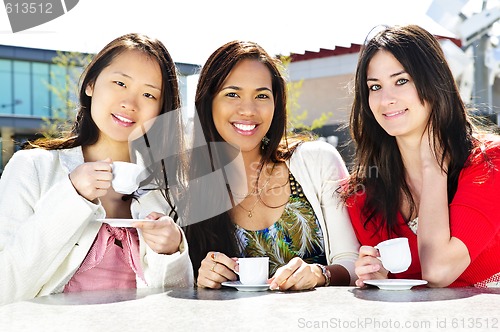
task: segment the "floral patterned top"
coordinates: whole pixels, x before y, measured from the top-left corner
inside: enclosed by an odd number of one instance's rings
[[[268,228],[262,230],[252,231],[246,230],[236,225],[236,234],[241,252],[241,257],[269,256],[269,270],[270,276],[274,275],[277,269],[286,264],[294,257],[301,257],[306,263],[313,263],[326,264],[323,235],[319,222],[309,202],[303,193],[300,185],[295,179],[291,173],[289,173],[289,180],[291,191],[290,197],[282,215],[275,223]]]

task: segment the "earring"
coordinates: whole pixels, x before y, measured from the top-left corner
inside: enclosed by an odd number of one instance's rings
[[[263,151],[268,144],[269,144],[270,140],[267,136],[264,136],[261,141],[262,142],[261,147],[261,148]]]

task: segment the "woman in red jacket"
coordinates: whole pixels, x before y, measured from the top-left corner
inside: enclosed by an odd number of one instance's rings
[[[365,43],[359,58],[355,81],[355,95],[350,121],[352,137],[356,145],[356,153],[349,183],[344,193],[354,229],[362,246],[356,263],[357,285],[362,287],[367,279],[396,278],[426,279],[431,287],[464,286],[497,287],[500,279],[500,205],[500,137],[479,128],[472,123],[439,43],[435,36],[418,26],[410,25],[401,27],[386,27]],[[395,237],[405,237],[409,239],[413,259],[410,268],[405,272],[392,275],[381,265],[375,245],[381,241]]]

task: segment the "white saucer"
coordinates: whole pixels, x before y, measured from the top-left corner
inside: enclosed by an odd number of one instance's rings
[[[406,279],[376,279],[372,280],[365,280],[364,283],[370,285],[376,286],[380,289],[385,290],[408,290],[415,286],[428,284],[426,280]]]
[[[270,284],[252,285],[244,285],[239,281],[228,281],[220,283],[224,286],[233,287],[234,287],[240,291],[264,291],[269,289]]]
[[[109,224],[110,226],[117,227],[132,227],[131,224],[135,222],[153,222],[153,220],[149,219],[116,219],[108,218],[110,219],[105,218],[107,219],[96,219],[96,221]]]

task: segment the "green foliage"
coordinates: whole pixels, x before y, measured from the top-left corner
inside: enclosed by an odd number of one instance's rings
[[[44,82],[51,93],[59,102],[56,107],[52,108],[50,117],[46,117],[42,118],[43,122],[42,127],[42,135],[46,138],[55,138],[59,137],[65,132],[69,131],[73,123],[78,105],[78,81],[84,67],[89,63],[92,58],[92,54],[84,54],[77,52],[67,52],[57,51],[57,56],[53,58],[53,63],[58,66],[50,72],[50,82]]]
[[[308,110],[302,108],[298,102],[298,100],[302,92],[301,89],[303,84],[303,80],[295,82],[287,82],[287,89],[288,96],[287,105],[288,127],[290,131],[311,131],[315,129],[320,128],[324,125],[333,114],[332,112],[323,112],[320,117],[312,120],[311,125],[306,125],[305,122],[308,117]],[[291,62],[291,57],[280,55],[279,57],[285,68],[287,68]]]

